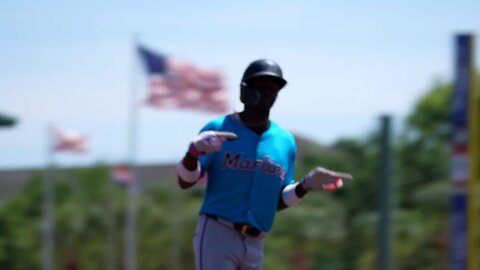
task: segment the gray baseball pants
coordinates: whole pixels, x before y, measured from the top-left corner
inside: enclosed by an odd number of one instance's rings
[[[211,218],[201,214],[198,220],[193,241],[195,257],[195,264],[196,270],[263,270],[264,239],[265,235],[263,234],[257,237],[243,237],[238,231],[233,228],[233,224],[225,221]]]

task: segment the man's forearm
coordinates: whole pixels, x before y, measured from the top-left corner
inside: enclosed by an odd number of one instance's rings
[[[181,164],[188,173],[189,174],[193,174],[197,172],[199,168],[198,169],[199,163],[198,158],[190,153],[191,152],[187,152],[183,158],[181,162]],[[177,165],[177,167],[178,181],[179,185],[182,189],[186,189],[191,187],[195,184],[197,179],[184,179],[178,172],[179,170]]]

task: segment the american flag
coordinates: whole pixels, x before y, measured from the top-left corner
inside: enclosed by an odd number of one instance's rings
[[[85,153],[87,150],[87,136],[79,134],[75,132],[63,129],[57,128],[52,128],[53,140],[53,152],[62,152],[66,151],[78,153]]]
[[[160,109],[187,109],[215,113],[226,113],[229,109],[228,94],[224,87],[222,75],[217,71],[213,70],[209,71],[201,69],[189,63],[157,53],[143,47],[138,47],[138,51],[143,62],[149,78],[149,93],[146,101],[148,105]]]

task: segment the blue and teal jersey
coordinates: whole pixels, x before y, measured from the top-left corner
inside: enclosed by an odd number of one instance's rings
[[[212,214],[232,222],[247,223],[265,232],[271,229],[281,192],[283,187],[294,182],[294,171],[296,155],[296,144],[293,136],[271,120],[268,130],[259,135],[248,128],[232,114],[215,119],[202,128],[202,131],[211,130],[232,132],[238,135],[238,139],[224,142],[222,149],[217,152],[201,156],[200,161],[202,170],[208,173],[208,180],[203,203],[200,210],[200,214]]]

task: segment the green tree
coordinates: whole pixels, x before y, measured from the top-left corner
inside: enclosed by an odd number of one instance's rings
[[[395,218],[395,247],[398,269],[444,269],[448,264],[448,252],[449,196],[449,163],[451,128],[451,114],[452,84],[437,82],[428,93],[419,100],[407,118],[396,148],[397,161],[396,166],[397,179],[398,209]]]
[[[399,144],[397,148],[399,181],[400,206],[408,208],[415,205],[413,200],[414,192],[419,187],[441,180],[445,180],[448,173],[448,162],[450,147],[449,141],[451,134],[450,122],[451,112],[452,88],[451,84],[443,83],[437,83],[428,94],[421,98],[415,107],[413,111],[407,118],[404,130],[400,138]]]
[[[296,176],[297,181],[312,168],[319,165],[341,171],[351,172],[356,180],[345,184],[345,188],[333,193],[322,192],[309,194],[298,206],[278,213],[273,228],[266,241],[265,269],[320,269],[325,270],[376,269],[376,237],[378,220],[377,203],[377,178],[379,151],[378,132],[374,131],[362,138],[344,138],[329,146],[320,146],[297,136],[298,150]],[[449,181],[448,177],[450,142],[450,105],[453,87],[447,83],[437,83],[418,102],[406,119],[401,133],[394,137],[395,164],[394,168],[395,212],[393,216],[394,260],[396,269],[444,269],[448,265]],[[108,233],[114,233],[114,250],[118,269],[122,268],[126,189],[111,185],[107,166],[99,165],[94,167],[55,172],[54,185],[56,195],[55,206],[56,243],[55,256],[58,269],[65,264],[65,258],[76,258],[81,269],[105,269],[108,249]],[[175,185],[175,179],[164,179],[159,176],[158,183],[144,190],[139,197],[138,228],[138,263],[141,270],[169,269],[173,263],[179,263],[180,269],[193,269],[193,256],[192,239],[203,192],[202,188],[182,191]],[[41,262],[42,177],[37,175],[26,185],[21,193],[4,203],[0,209],[0,269],[16,270],[37,269]]]

